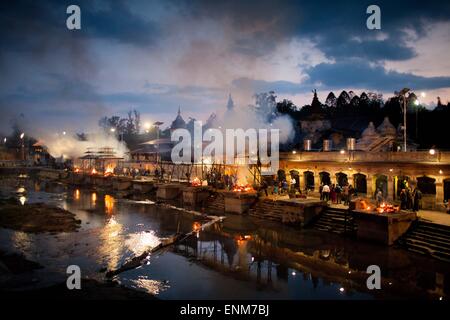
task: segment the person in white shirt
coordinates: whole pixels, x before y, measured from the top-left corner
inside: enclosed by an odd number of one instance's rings
[[[325,184],[322,189],[323,196],[323,200],[327,202],[329,201],[330,189],[330,187],[326,184]]]

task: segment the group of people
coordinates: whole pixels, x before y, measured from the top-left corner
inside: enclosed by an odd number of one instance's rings
[[[399,198],[400,198],[400,208],[403,210],[409,210],[418,211],[421,207],[422,192],[416,187],[413,191],[408,187],[406,187],[401,190]]]
[[[349,205],[352,196],[356,195],[356,191],[353,186],[347,183],[342,186],[338,184],[332,184],[330,187],[327,183],[322,183],[319,188],[320,199],[327,202],[331,200],[331,202],[335,204],[339,204],[344,203],[344,205]]]

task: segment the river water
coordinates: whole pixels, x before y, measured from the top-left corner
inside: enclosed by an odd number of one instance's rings
[[[383,299],[406,299],[410,298],[447,299],[450,291],[450,264],[424,257],[399,248],[374,245],[332,234],[309,229],[301,230],[245,216],[229,215],[225,219],[184,242],[151,256],[146,265],[120,274],[117,279],[122,285],[154,294],[161,299]],[[0,228],[0,251],[21,253],[28,259],[45,266],[17,282],[17,288],[22,289],[41,287],[65,281],[67,265],[79,265],[83,276],[99,280],[104,278],[103,270],[119,268],[128,258],[138,255],[160,243],[161,239],[179,232],[190,232],[203,221],[199,217],[173,208],[156,205],[149,201],[135,201],[118,198],[114,195],[86,189],[78,189],[59,184],[15,177],[0,179],[0,196],[5,197],[15,196],[23,203],[43,202],[59,206],[74,213],[82,222],[79,232],[51,234],[32,234]],[[366,280],[368,276],[366,270],[369,265],[379,265],[382,275],[382,286],[380,290],[367,290]]]

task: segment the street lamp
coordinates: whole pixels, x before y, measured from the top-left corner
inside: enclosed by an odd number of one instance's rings
[[[407,150],[407,112],[407,102],[406,93],[407,93],[411,90],[408,88],[404,88],[399,92],[395,92],[396,95],[401,99],[402,99],[403,105],[403,112],[404,116],[403,123],[403,129],[404,147],[404,152],[408,151]]]
[[[158,164],[159,154],[159,128],[164,122],[157,121],[152,124],[155,126],[156,130],[157,148],[157,157],[156,161]]]
[[[25,159],[24,144],[24,137],[25,133],[21,133],[20,137],[21,141],[21,156],[23,162]]]

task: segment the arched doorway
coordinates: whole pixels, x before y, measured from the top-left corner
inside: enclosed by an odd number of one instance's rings
[[[434,209],[436,204],[436,188],[435,179],[430,177],[424,176],[417,178],[417,187],[422,193],[422,199],[421,203],[423,209]]]
[[[374,196],[378,190],[381,190],[383,194],[383,198],[386,199],[388,195],[388,177],[384,175],[377,175],[375,181]]]
[[[366,194],[367,192],[367,179],[366,175],[359,173],[353,175],[354,181],[354,187],[357,193],[362,193]]]
[[[444,197],[444,201],[450,201],[450,178],[448,178],[443,180]]]
[[[434,179],[430,177],[424,176],[422,177],[418,177],[417,180],[417,188],[425,195],[434,195],[436,194],[436,190],[435,179]]]
[[[310,171],[306,171],[303,173],[304,175],[305,189],[308,190],[314,190],[314,173]]]
[[[324,184],[330,185],[331,183],[330,174],[327,172],[320,172],[319,174],[320,178],[320,183],[326,185]]]
[[[341,172],[337,172],[339,173],[336,173],[336,180],[338,185],[342,187],[348,184],[348,181],[347,174]]]
[[[291,178],[294,178],[296,182],[295,185],[295,189],[299,189],[300,187],[300,180],[299,171],[295,170],[291,170],[290,173]]]

